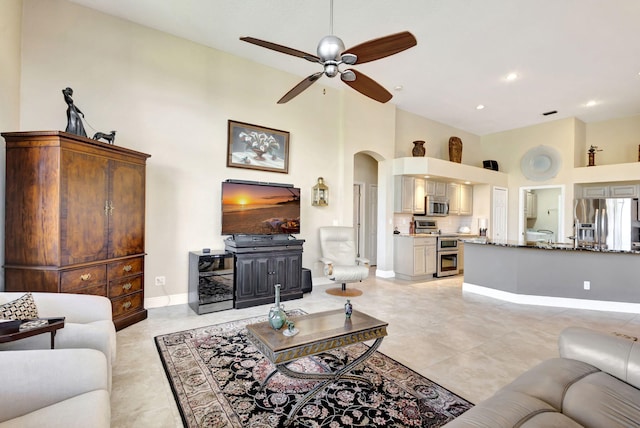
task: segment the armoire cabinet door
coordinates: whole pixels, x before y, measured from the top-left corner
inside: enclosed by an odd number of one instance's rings
[[[110,176],[108,201],[109,209],[109,234],[108,257],[112,258],[144,253],[145,207],[145,166],[121,161],[111,160],[110,165]]]
[[[83,153],[67,150],[63,150],[61,154],[61,166],[60,225],[60,250],[61,264],[66,265],[101,260],[107,258],[108,238],[108,218],[105,205],[107,200],[108,185],[109,161],[105,158]]]

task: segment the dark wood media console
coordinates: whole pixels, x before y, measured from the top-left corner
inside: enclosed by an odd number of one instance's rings
[[[276,235],[258,236],[245,235],[228,238],[225,242],[225,250],[233,254],[235,261],[235,297],[234,307],[238,309],[275,302],[275,284],[281,284],[280,294],[282,301],[302,298],[302,256],[304,240],[292,239],[285,235]]]

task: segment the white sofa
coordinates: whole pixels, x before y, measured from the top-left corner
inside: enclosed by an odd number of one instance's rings
[[[110,398],[107,365],[107,359],[102,352],[92,349],[56,349],[53,350],[0,351],[0,428],[38,428],[42,427],[87,428],[110,428]]]
[[[39,317],[65,317],[65,326],[55,334],[55,349],[88,348],[103,352],[107,360],[108,380],[108,390],[111,391],[112,366],[116,363],[116,333],[112,318],[112,308],[110,300],[105,297],[89,295],[58,293],[41,293],[33,292],[33,296],[38,310]],[[42,349],[50,349],[50,334],[47,333],[12,342],[0,344],[0,351],[13,350]],[[16,300],[25,294],[24,292],[0,292],[0,305]]]

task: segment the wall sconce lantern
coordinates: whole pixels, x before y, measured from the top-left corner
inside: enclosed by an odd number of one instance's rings
[[[328,194],[329,188],[325,185],[322,177],[319,177],[317,183],[313,188],[313,192],[312,205],[315,206],[328,206]]]

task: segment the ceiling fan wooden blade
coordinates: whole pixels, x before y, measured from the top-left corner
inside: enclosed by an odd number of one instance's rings
[[[417,40],[410,32],[406,31],[379,38],[370,40],[346,50],[343,54],[346,53],[353,54],[357,56],[356,64],[360,64],[372,61],[396,54],[417,45]]]
[[[353,81],[343,80],[343,82],[362,94],[384,104],[392,98],[392,94],[375,81],[357,70],[350,69],[344,71],[349,71],[354,73],[356,77]]]
[[[306,59],[312,62],[321,62],[317,56],[298,50],[274,43],[258,39],[251,37],[240,37],[240,40],[266,48],[290,55]]]
[[[301,93],[310,86],[322,76],[323,71],[312,74],[307,77],[299,83],[282,97],[277,103],[280,104],[286,103]]]

